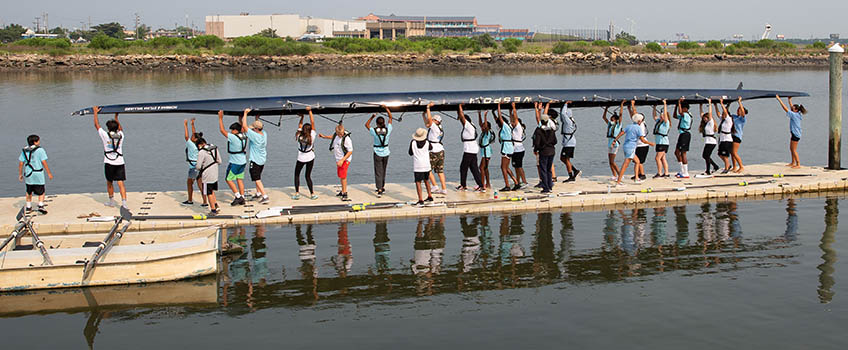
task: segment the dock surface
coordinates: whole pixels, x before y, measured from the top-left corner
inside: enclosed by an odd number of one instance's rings
[[[609,176],[582,177],[573,183],[556,183],[553,196],[543,196],[532,187],[522,191],[500,192],[496,201],[492,189],[484,193],[454,190],[455,182],[449,183],[447,195],[436,195],[434,205],[422,207],[402,203],[418,201],[413,183],[386,184],[386,192],[380,199],[375,195],[372,184],[358,184],[349,186],[350,202],[342,202],[335,195],[339,189],[338,185],[319,186],[315,188],[318,200],[311,200],[303,196],[298,200],[292,200],[293,187],[269,189],[270,202],[266,204],[250,201],[244,206],[230,206],[233,196],[224,183],[219,183],[222,190],[217,192],[221,214],[231,218],[134,220],[130,230],[172,229],[219,224],[229,226],[264,224],[313,223],[389,219],[441,215],[485,214],[497,212],[540,211],[558,209],[591,211],[626,206],[655,206],[670,202],[717,199],[773,199],[777,196],[804,193],[820,194],[848,189],[848,170],[832,171],[817,167],[789,168],[780,163],[747,166],[745,176],[679,179],[672,178],[650,179],[638,185],[629,179],[631,172],[625,178],[625,186],[612,188]],[[112,226],[112,222],[91,222],[86,216],[118,216],[118,209],[102,204],[108,199],[105,193],[94,193],[49,195],[47,202],[48,215],[37,215],[33,218],[34,228],[41,234],[68,234],[90,232],[106,232]],[[195,205],[189,206],[180,204],[187,198],[184,190],[161,192],[130,192],[128,206],[135,216],[187,216],[208,214],[208,208],[201,207],[199,193],[195,191]],[[2,224],[2,232],[10,232],[14,227],[14,216],[25,203],[25,197],[0,198],[0,214],[8,220]],[[256,213],[272,207],[292,207],[296,209],[278,216],[261,219],[255,218]],[[341,210],[335,205],[370,203],[364,210]],[[502,181],[493,181],[493,187],[503,187]],[[537,179],[530,179],[531,186],[536,183]]]

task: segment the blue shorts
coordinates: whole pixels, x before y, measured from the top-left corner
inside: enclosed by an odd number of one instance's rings
[[[230,163],[228,166],[226,180],[228,181],[232,181],[240,179],[244,179],[244,174],[246,166],[245,164],[234,164]]]
[[[623,147],[623,151],[624,153],[625,159],[635,159],[636,147]]]
[[[199,175],[199,171],[194,167],[192,167],[188,169],[187,179],[192,179],[192,180],[197,178]]]

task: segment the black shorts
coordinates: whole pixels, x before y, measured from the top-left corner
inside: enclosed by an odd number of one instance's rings
[[[105,167],[105,175],[106,181],[110,182],[119,181],[125,181],[126,179],[125,165],[113,165],[104,163]]]
[[[524,150],[523,152],[514,152],[511,157],[511,162],[513,167],[516,168],[522,168],[523,166],[523,161],[525,154]]]
[[[27,184],[26,187],[26,192],[29,196],[34,194],[40,196],[44,194],[45,192],[45,185],[33,185]]]
[[[217,192],[218,188],[218,182],[213,182],[215,183],[208,183],[204,184],[206,195],[213,195],[216,190]]]
[[[798,142],[802,139],[800,137],[795,135],[792,133],[790,133],[790,140],[794,142]]]
[[[648,146],[639,146],[641,147],[637,147],[635,153],[639,160],[642,165],[646,162],[650,147]]]
[[[684,152],[688,152],[690,148],[691,134],[692,133],[686,132],[679,134],[678,138],[677,139],[676,150]]]
[[[718,150],[718,155],[721,157],[726,157],[730,156],[731,152],[732,152],[733,142],[729,141],[723,141],[719,143]]]
[[[419,182],[426,182],[429,178],[430,172],[414,172],[414,182],[418,183]]]
[[[560,156],[561,158],[572,159],[574,158],[575,148],[576,147],[563,147]]]
[[[663,152],[667,152],[669,148],[669,145],[663,145],[657,144],[655,148],[657,153]]]
[[[740,144],[742,143],[742,139],[738,137],[735,135],[732,136],[733,142],[734,143],[740,143]]]
[[[252,181],[256,182],[257,181],[261,181],[261,175],[264,168],[264,165],[259,165],[251,161],[249,167],[249,172],[251,180]]]

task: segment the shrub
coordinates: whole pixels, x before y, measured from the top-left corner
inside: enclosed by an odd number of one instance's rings
[[[606,47],[610,46],[610,42],[605,40],[597,40],[592,42],[592,46],[601,47]]]
[[[281,38],[271,38],[254,35],[256,36],[243,37],[237,38],[233,40],[233,47],[230,51],[230,54],[236,56],[261,56],[265,55],[270,56],[307,55],[312,51],[312,47],[308,44],[303,43],[286,41]]]
[[[147,46],[155,48],[170,48],[183,47],[189,45],[189,41],[187,39],[176,37],[157,37],[146,42]]]
[[[809,46],[811,49],[822,50],[827,48],[827,45],[823,42],[818,41],[813,43]]]
[[[739,41],[739,42],[732,44],[738,47],[736,48],[745,49],[753,48],[755,47],[754,43],[747,41]]]
[[[195,48],[199,48],[212,49],[223,47],[225,43],[222,39],[216,36],[212,35],[202,35],[193,38],[189,40],[191,45]]]
[[[797,47],[795,45],[789,42],[779,42],[776,44],[776,48],[780,50],[793,50]]]
[[[682,41],[678,43],[677,48],[683,50],[687,50],[696,49],[700,47],[700,45],[696,42],[695,42]]]
[[[712,41],[708,41],[705,45],[705,47],[711,49],[715,49],[719,50],[724,48],[724,46],[720,41],[714,40],[710,40]]]
[[[522,41],[518,39],[513,38],[509,38],[505,40],[502,43],[503,48],[508,52],[512,52],[513,53],[518,51],[518,48],[522,45]]]
[[[474,38],[482,48],[489,48],[496,47],[497,43],[493,37],[487,33],[482,35],[477,36]]]
[[[124,41],[119,39],[113,38],[101,33],[95,36],[88,45],[89,48],[105,50],[116,48],[123,48],[129,45]]]
[[[71,47],[71,41],[66,38],[29,38],[27,39],[18,40],[12,44],[17,45],[35,47],[53,48],[60,49],[67,49]]]
[[[620,39],[616,39],[612,44],[612,46],[621,47],[626,47],[630,46],[630,41],[622,38],[618,38]]]
[[[566,53],[571,52],[571,47],[572,46],[567,43],[563,42],[558,43],[553,46],[552,51],[554,54],[562,54]]]
[[[724,48],[724,53],[730,55],[735,55],[740,54],[741,49],[737,46],[737,45],[733,44]]]
[[[657,53],[664,51],[661,45],[655,42],[650,42],[652,43],[648,43],[645,47],[647,51]]]
[[[770,49],[775,48],[777,47],[777,43],[773,40],[769,39],[762,39],[754,44],[754,47],[761,49]]]

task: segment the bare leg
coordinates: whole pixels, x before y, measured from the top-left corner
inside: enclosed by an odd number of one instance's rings
[[[114,198],[114,183],[109,181],[107,181],[106,184],[108,197],[111,199]]]
[[[187,180],[187,194],[188,200],[189,202],[193,201],[193,190],[194,180],[190,178],[188,179]]]
[[[422,202],[424,198],[422,196],[422,189],[421,182],[415,182],[416,189],[419,201],[420,202]]]
[[[340,181],[342,189],[342,193],[347,193],[347,187],[348,181],[347,183],[347,178],[341,178]]]
[[[124,181],[117,181],[117,182],[122,200],[127,200],[127,194],[125,186]]]
[[[243,196],[244,196],[245,189],[244,182],[242,179],[238,179],[237,181],[238,189],[239,193]]]
[[[261,180],[259,180],[255,182],[255,183],[257,191],[258,191],[264,196],[266,196],[266,194],[264,186]]]
[[[440,182],[442,191],[446,191],[446,182],[445,175],[442,171],[442,173],[438,173],[438,177]]]
[[[618,173],[619,171],[618,167],[615,163],[616,154],[608,154],[608,160],[609,164],[613,177],[618,177]]]
[[[238,189],[235,182],[233,181],[226,181],[226,182],[228,186],[234,194],[239,193]]]
[[[623,176],[631,161],[631,160],[632,159],[628,158],[623,161],[623,163],[621,167],[619,167],[619,171],[617,179],[616,184],[621,184],[621,181]]]
[[[791,141],[790,144],[790,150],[792,158],[792,168],[800,168],[800,159],[797,151],[798,141]]]

